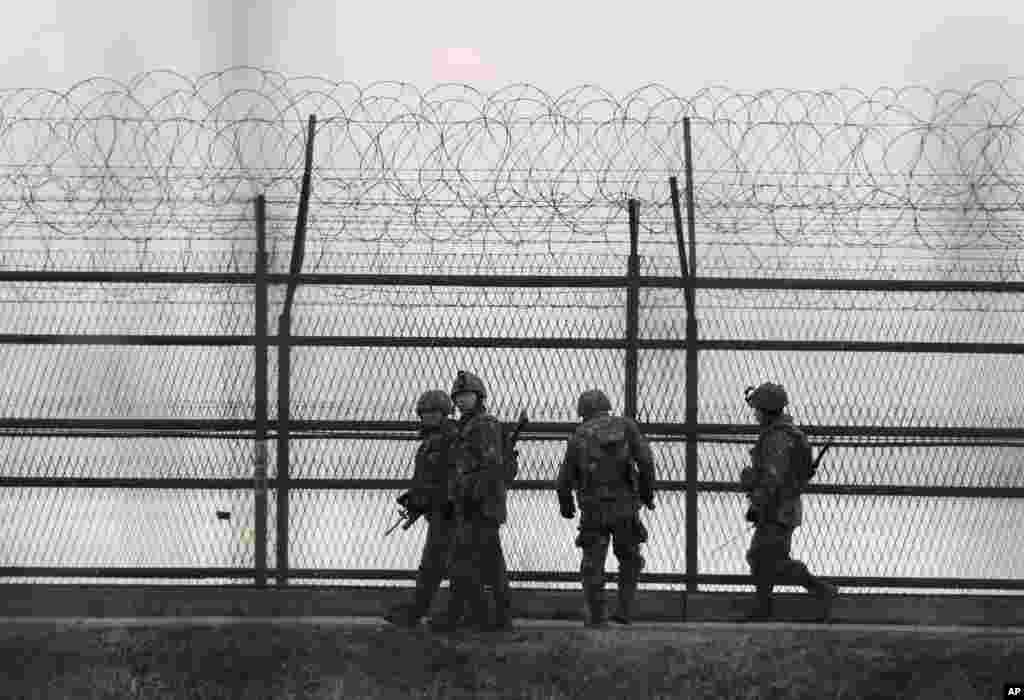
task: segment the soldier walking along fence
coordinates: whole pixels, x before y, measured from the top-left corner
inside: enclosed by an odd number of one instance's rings
[[[571,524],[559,521],[552,483],[579,391],[601,386],[653,442],[659,475],[658,509],[643,515],[651,533],[642,585],[709,591],[749,585],[738,474],[757,431],[743,412],[742,389],[763,380],[783,381],[812,443],[835,442],[808,494],[798,547],[815,570],[844,586],[865,590],[1024,591],[1017,549],[1022,525],[1024,418],[1021,405],[1024,287],[1019,271],[1020,171],[1012,158],[1019,128],[973,92],[931,122],[901,123],[871,100],[851,103],[848,95],[721,96],[707,112],[708,95],[643,102],[641,93],[620,104],[575,93],[539,108],[537,94],[492,95],[473,116],[470,94],[410,97],[402,90],[348,94],[346,85],[300,91],[274,74],[241,72],[205,76],[184,92],[152,93],[155,77],[147,75],[72,112],[81,85],[53,105],[23,91],[5,95],[4,140],[9,157],[0,283],[6,295],[0,346],[9,375],[2,431],[0,576],[7,580],[159,580],[270,584],[412,580],[418,540],[381,537],[412,469],[412,401],[425,388],[447,387],[458,368],[481,374],[494,396],[493,410],[509,422],[523,405],[531,411],[504,536],[513,579],[523,585],[576,585],[578,564]],[[257,76],[265,102],[230,118],[231,102],[252,89],[222,87]],[[297,198],[259,194],[238,209],[240,177],[269,193],[301,180]],[[934,163],[930,133],[959,143],[953,162]],[[234,270],[195,271],[183,252]],[[304,107],[327,118],[310,117],[300,139],[292,115]],[[279,247],[293,244],[287,271],[272,271]],[[912,137],[909,172],[890,164]],[[89,255],[88,270],[68,270],[61,261]],[[277,335],[269,335],[268,316],[279,307]],[[148,261],[186,270],[144,270]],[[871,172],[868,154],[890,167]],[[245,143],[264,145],[254,162]],[[275,235],[294,219],[294,236]]]

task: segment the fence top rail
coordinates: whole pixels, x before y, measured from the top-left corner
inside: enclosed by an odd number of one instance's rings
[[[692,280],[681,276],[639,276],[632,280],[628,275],[477,275],[441,274],[294,274],[273,273],[264,276],[268,284],[289,284],[352,286],[456,286],[483,287],[624,288],[634,284],[650,288],[685,288],[690,284],[697,289],[760,289],[783,290],[927,292],[955,292],[1024,293],[1024,281],[1003,281],[797,278],[697,277]],[[0,270],[0,282],[159,284],[256,284],[256,273],[183,272],[149,271],[22,271]]]

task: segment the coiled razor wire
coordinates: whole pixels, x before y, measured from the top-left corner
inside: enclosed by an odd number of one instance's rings
[[[818,91],[767,90],[751,95],[714,87],[686,97],[652,84],[620,97],[588,84],[554,96],[533,85],[515,84],[489,93],[452,83],[424,91],[403,83],[356,84],[280,74],[255,68],[234,68],[193,78],[167,71],[146,72],[124,83],[101,77],[79,82],[67,90],[9,89],[0,93],[0,267],[42,269],[96,268],[249,269],[254,237],[251,197],[268,196],[274,265],[285,267],[301,177],[306,117],[318,115],[306,270],[312,272],[443,268],[447,271],[620,271],[624,267],[626,198],[640,198],[646,271],[672,274],[678,269],[666,178],[684,173],[683,117],[692,119],[695,208],[701,270],[706,274],[809,273],[842,277],[886,274],[1019,279],[1024,263],[1022,191],[1024,187],[1024,79],[980,83],[964,92],[922,88]]]

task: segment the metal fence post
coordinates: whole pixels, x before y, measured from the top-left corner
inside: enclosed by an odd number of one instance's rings
[[[630,250],[628,261],[628,278],[626,320],[626,330],[624,414],[635,421],[637,412],[638,376],[639,296],[639,263],[638,246],[639,228],[638,217],[639,201],[631,198],[628,203]]]
[[[686,337],[686,429],[687,436],[686,467],[687,494],[686,499],[686,547],[687,595],[697,592],[698,560],[698,494],[697,490],[698,472],[698,452],[697,448],[699,359],[698,354],[698,326],[695,309],[696,259],[692,146],[690,122],[689,117],[684,117],[684,137],[687,220],[689,239],[689,269],[685,272],[687,308]]]
[[[283,587],[288,585],[289,499],[290,477],[289,463],[290,405],[290,364],[291,356],[290,313],[286,311],[279,316],[278,341],[279,358],[278,367],[278,435],[277,448],[276,555],[277,585]]]
[[[255,428],[255,550],[256,586],[265,587],[267,582],[267,517],[268,513],[267,490],[267,371],[268,349],[267,317],[268,291],[266,276],[267,255],[266,250],[266,198],[261,194],[255,200],[257,247],[255,266],[255,331],[254,356]]]
[[[308,119],[304,166],[289,275],[282,312],[279,317],[279,358],[277,486],[277,582],[280,587],[288,586],[288,554],[290,475],[290,376],[291,354],[291,312],[299,275],[302,270],[312,177],[312,165],[316,127],[316,115],[310,115]]]

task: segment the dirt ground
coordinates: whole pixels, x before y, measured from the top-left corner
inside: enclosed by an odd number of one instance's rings
[[[445,698],[831,698],[941,698],[961,700],[998,698],[1005,682],[1020,682],[1024,663],[1024,634],[1014,631],[843,628],[839,626],[648,625],[593,631],[578,626],[521,624],[513,632],[440,636],[423,630],[407,631],[374,622],[348,625],[239,623],[235,624],[82,626],[32,623],[7,624],[0,631],[0,674],[4,697],[21,698]]]

